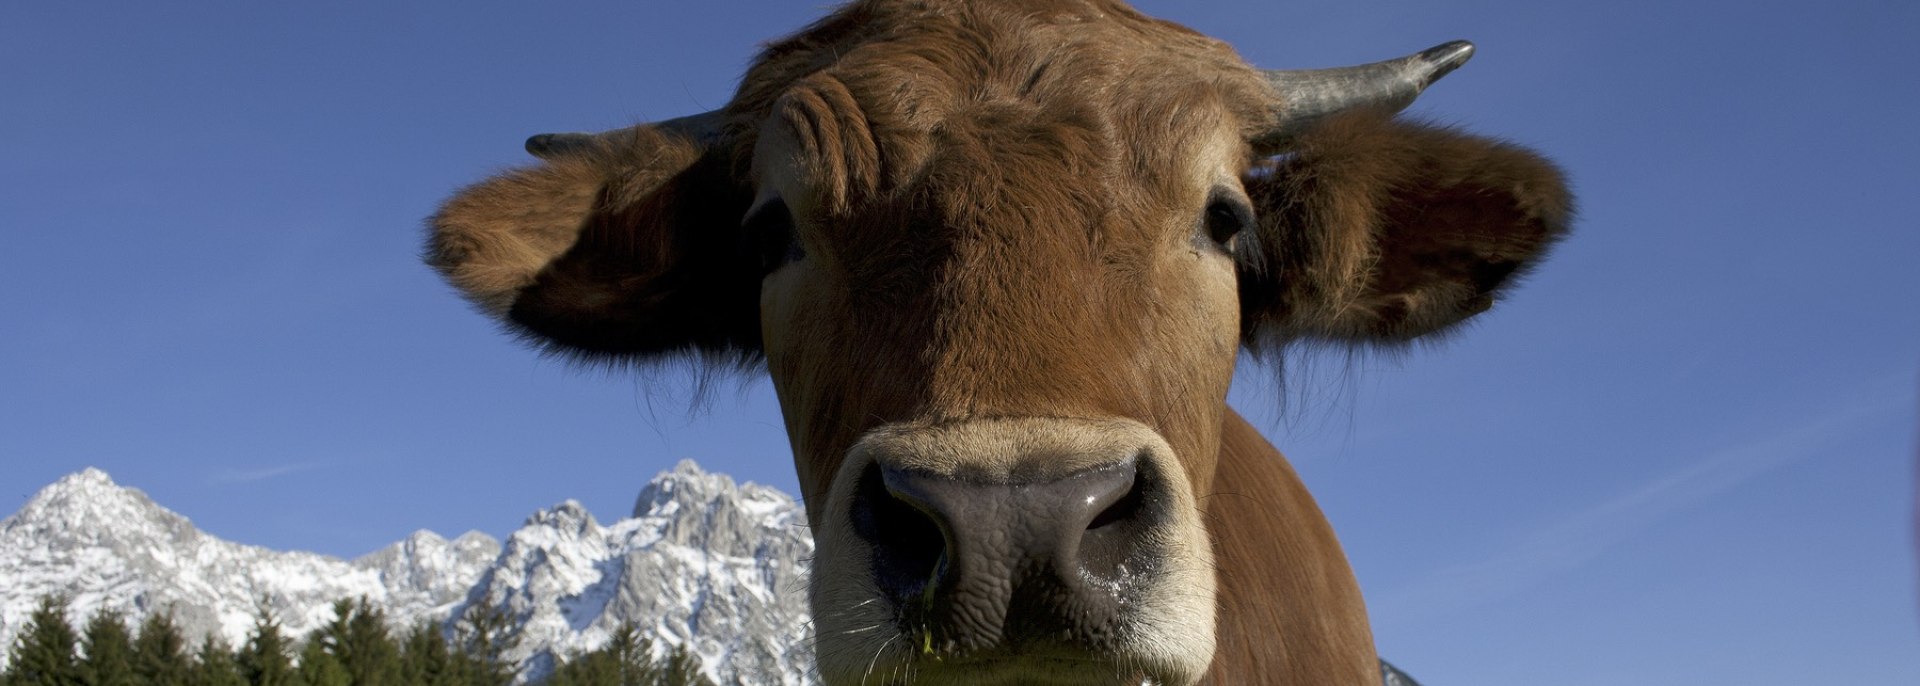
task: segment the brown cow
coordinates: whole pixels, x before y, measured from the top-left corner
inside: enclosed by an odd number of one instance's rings
[[[1395,62],[1319,72],[1264,72],[1245,65],[1228,46],[1108,0],[872,0],[855,3],[764,51],[722,111],[605,133],[535,136],[527,146],[545,162],[465,189],[433,219],[429,260],[475,303],[545,349],[602,364],[694,357],[713,364],[765,365],[779,396],[818,551],[811,587],[821,677],[829,684],[1378,684],[1380,677],[1357,584],[1329,526],[1283,457],[1224,402],[1239,348],[1270,351],[1297,340],[1392,344],[1444,330],[1482,310],[1564,231],[1571,199],[1552,164],[1511,145],[1392,118],[1427,84],[1465,60],[1472,47],[1456,42]]]

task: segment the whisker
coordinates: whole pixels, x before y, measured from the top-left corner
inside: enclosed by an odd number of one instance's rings
[[[901,634],[897,634],[882,643],[875,653],[861,681],[861,685],[865,686],[867,680],[872,674],[877,665],[877,661],[891,643],[901,637]]]

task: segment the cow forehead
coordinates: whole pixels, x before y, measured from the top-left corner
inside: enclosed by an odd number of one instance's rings
[[[1052,181],[1102,189],[1107,197],[1189,187],[1196,161],[1210,161],[1193,149],[1217,139],[1242,140],[1268,122],[1270,96],[1264,81],[1225,44],[1108,2],[1026,3],[1016,7],[935,2],[851,8],[792,38],[773,44],[749,72],[730,110],[749,135],[764,134],[768,125],[782,126],[814,158],[811,173],[831,208],[858,206],[862,195],[927,183],[993,182],[976,174],[925,175],[936,164],[1000,173],[1016,182],[1031,182],[1034,174],[1052,174]]]
[[[838,370],[864,369],[876,359],[887,359],[886,383],[868,383],[843,373],[820,378],[861,389],[862,402],[879,392],[912,394],[878,404],[936,416],[998,416],[1046,411],[1082,416],[1128,416],[1159,427],[1192,413],[1177,387],[1212,388],[1212,383],[1173,384],[1159,377],[1212,378],[1231,368],[1238,329],[1233,272],[1225,255],[1195,248],[1192,239],[1213,184],[1233,182],[1247,155],[1236,118],[1207,83],[1185,83],[1162,92],[1189,96],[1131,100],[1124,106],[1102,108],[1069,98],[1035,101],[1004,99],[954,104],[924,127],[902,123],[905,107],[856,95],[865,85],[826,71],[803,78],[784,94],[763,129],[754,161],[763,196],[775,192],[794,210],[807,257],[793,269],[819,278],[774,277],[762,301],[770,357],[778,378],[791,350],[809,349],[807,364]],[[881,411],[861,411],[860,416],[898,418]],[[857,348],[861,361],[835,357]],[[1166,149],[1139,151],[1143,140]]]

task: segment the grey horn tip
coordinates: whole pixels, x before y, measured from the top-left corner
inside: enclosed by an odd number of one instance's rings
[[[1432,47],[1419,53],[1420,58],[1431,66],[1431,72],[1427,79],[1428,84],[1465,64],[1472,56],[1476,49],[1473,43],[1465,40],[1455,40]]]
[[[525,143],[526,152],[543,159],[577,150],[585,146],[592,139],[592,134],[578,133],[549,133],[530,136]]]

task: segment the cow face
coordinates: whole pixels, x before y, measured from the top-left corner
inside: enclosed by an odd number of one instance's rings
[[[536,137],[528,145],[547,162],[467,189],[435,216],[430,260],[474,301],[550,349],[593,360],[645,360],[680,354],[763,362],[778,391],[819,552],[811,588],[822,676],[830,683],[1194,683],[1214,659],[1215,569],[1204,517],[1237,350],[1308,338],[1355,342],[1402,341],[1443,329],[1479,311],[1562,231],[1569,203],[1556,171],[1531,153],[1490,141],[1392,120],[1377,106],[1411,99],[1403,86],[1359,96],[1360,106],[1243,65],[1225,45],[1104,3],[942,5],[858,3],[766,51],[725,111],[593,136]],[[1465,57],[1457,49],[1369,68],[1421,86]]]
[[[890,45],[859,49],[783,91],[760,126],[750,164],[756,195],[746,223],[750,241],[767,247],[759,304],[762,350],[782,403],[820,549],[813,592],[824,674],[854,682],[884,649],[862,634],[898,639],[888,668],[937,658],[977,684],[999,672],[1030,679],[1035,655],[1102,655],[1108,681],[1140,669],[1175,684],[1198,675],[1212,657],[1212,556],[1199,520],[1196,483],[1208,483],[1240,331],[1233,248],[1253,213],[1239,178],[1248,163],[1241,119],[1215,88],[1188,85],[1154,99],[1069,63],[1023,79],[1024,98],[1009,83],[953,81],[923,98],[879,99],[903,79]],[[978,101],[953,98],[948,91],[1008,88]],[[1003,54],[1046,40],[986,47]],[[1079,91],[1096,85],[1113,93],[1094,99]],[[924,665],[914,670],[930,678],[943,670]],[[1017,59],[1037,71],[1041,56]]]

